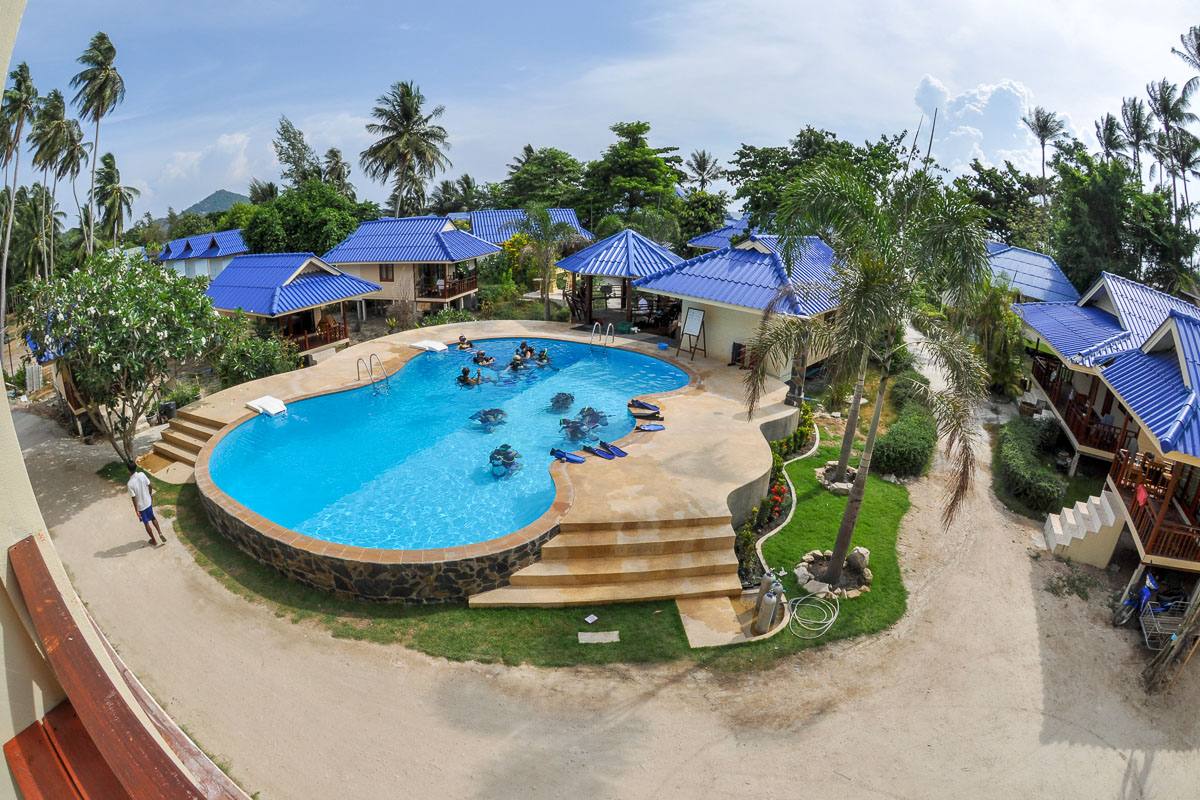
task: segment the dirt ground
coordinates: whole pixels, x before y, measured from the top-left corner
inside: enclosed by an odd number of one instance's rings
[[[1031,523],[1004,510],[990,493],[989,454],[982,439],[976,488],[950,531],[939,525],[945,466],[939,456],[929,477],[911,486],[912,506],[899,536],[910,610],[896,626],[880,635],[800,653],[767,671],[721,676],[694,664],[552,670],[449,663],[403,649],[334,639],[312,626],[288,622],[231,594],[199,568],[173,537],[165,549],[147,549],[127,498],[92,472],[112,457],[107,447],[81,445],[45,419],[19,412],[14,418],[44,515],[78,591],[129,665],[166,708],[244,787],[264,798],[392,798],[411,794],[458,798],[625,798],[832,794],[869,798],[1142,798],[1195,796],[1200,744],[1200,668],[1192,667],[1169,696],[1145,697],[1137,677],[1146,657],[1133,629],[1112,629],[1103,589],[1086,600],[1047,593],[1044,582],[1064,566],[1029,556]]]

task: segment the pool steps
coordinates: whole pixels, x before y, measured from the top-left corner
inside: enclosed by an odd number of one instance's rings
[[[742,591],[733,550],[734,532],[727,517],[723,520],[670,520],[651,528],[648,524],[608,523],[608,527],[597,529],[598,523],[586,523],[581,531],[578,525],[559,534],[542,548],[542,560],[513,573],[509,585],[470,597],[471,607],[526,606],[559,607],[611,602],[635,602],[678,598],[736,596]]]
[[[168,427],[162,431],[159,441],[154,442],[153,451],[166,459],[194,466],[197,455],[205,443],[220,430],[221,424],[212,422],[201,416],[180,410],[175,418],[170,421]]]

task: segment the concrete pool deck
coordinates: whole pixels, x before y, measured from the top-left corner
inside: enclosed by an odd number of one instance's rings
[[[795,427],[795,409],[782,404],[786,387],[775,380],[758,415],[749,422],[744,407],[743,372],[709,358],[690,359],[640,339],[618,338],[612,346],[662,359],[686,370],[691,380],[684,388],[651,396],[666,417],[664,432],[633,432],[619,441],[630,456],[612,462],[593,458],[580,465],[550,465],[557,491],[554,505],[537,524],[492,542],[444,550],[386,551],[332,545],[289,531],[254,514],[220,492],[207,476],[206,459],[222,435],[248,416],[246,401],[268,394],[286,401],[363,386],[357,375],[358,359],[376,355],[391,376],[422,351],[411,346],[420,340],[455,341],[460,333],[473,340],[540,337],[587,343],[590,334],[559,323],[489,320],[404,331],[345,349],[319,365],[243,384],[204,399],[181,410],[183,423],[210,433],[200,442],[196,477],[213,521],[243,549],[299,580],[355,596],[429,601],[403,586],[384,586],[382,573],[399,574],[398,564],[421,563],[420,576],[402,578],[410,585],[439,583],[431,599],[448,599],[445,574],[467,575],[464,591],[472,596],[472,605],[560,605],[686,597],[736,596],[740,591],[731,525],[743,520],[766,492],[772,458],[767,440],[783,437]],[[315,562],[319,575],[309,581]]]

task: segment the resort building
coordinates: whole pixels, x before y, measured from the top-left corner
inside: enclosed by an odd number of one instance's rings
[[[989,241],[987,245],[989,253],[989,261],[994,275],[1007,281],[1018,294],[1020,302],[1076,302],[1080,295],[1053,258],[1047,255],[997,242]]]
[[[744,363],[746,345],[752,337],[766,308],[771,304],[780,289],[790,283],[799,283],[811,289],[801,297],[789,297],[776,309],[781,313],[817,318],[830,314],[835,309],[828,277],[834,258],[833,250],[817,237],[808,237],[799,259],[790,273],[778,251],[778,237],[753,235],[734,247],[726,246],[667,268],[651,276],[632,282],[636,289],[681,301],[680,319],[686,319],[690,308],[703,310],[705,352],[712,358],[729,357],[731,363]],[[773,365],[773,373],[784,378],[790,373],[791,363]],[[810,365],[826,359],[828,352],[810,352],[808,360]]]
[[[167,242],[154,260],[166,264],[187,277],[205,277],[213,280],[226,268],[234,257],[250,252],[242,238],[241,228],[177,239]]]
[[[233,314],[240,310],[248,316],[270,321],[278,335],[293,342],[301,355],[317,360],[319,354],[349,342],[345,303],[379,292],[379,285],[340,271],[311,253],[286,253],[236,256],[207,289],[207,293],[220,313]]]
[[[469,212],[471,234],[493,244],[500,245],[507,241],[517,232],[515,227],[518,221],[525,218],[525,211],[521,209],[490,209]],[[582,227],[573,208],[549,208],[547,210],[552,221],[570,224],[584,239],[593,239],[593,235]]]
[[[657,302],[657,296],[639,300],[633,296],[632,285],[634,280],[652,275],[682,262],[681,257],[633,230],[625,230],[575,253],[558,262],[556,267],[571,273],[571,283],[565,294],[574,321],[590,324],[597,320],[608,322],[617,318],[651,331],[665,331],[678,316],[679,304],[673,300],[667,303]],[[609,314],[610,302],[615,299],[618,312],[615,318]],[[596,278],[600,278],[598,292]],[[603,310],[598,314],[598,303]]]
[[[729,221],[722,227],[694,237],[686,243],[691,247],[702,250],[714,250],[729,246],[732,239],[749,234],[758,235],[762,232],[757,227],[751,228],[749,224],[750,214],[746,213],[739,219]]]
[[[364,298],[387,303],[413,303],[418,312],[450,307],[462,308],[473,304],[478,282],[478,258],[499,252],[500,247],[459,229],[446,217],[421,216],[401,218],[384,218],[361,223],[356,231],[324,255],[324,261],[353,276],[376,283],[376,291]]]

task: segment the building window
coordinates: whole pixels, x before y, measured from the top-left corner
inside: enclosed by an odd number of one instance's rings
[[[379,278],[380,282],[394,282],[394,264],[379,264]]]

